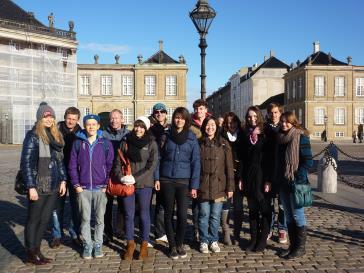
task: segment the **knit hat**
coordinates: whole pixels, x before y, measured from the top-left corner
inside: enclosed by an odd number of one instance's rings
[[[54,118],[56,118],[55,113],[52,107],[50,106],[45,102],[41,102],[37,111],[36,116],[37,121],[41,120],[41,119],[46,117],[51,116]]]
[[[165,105],[166,104],[160,103],[158,103],[154,105],[153,108],[153,112],[156,111],[167,111],[167,109]]]
[[[89,114],[89,115],[84,116],[83,121],[84,125],[87,121],[87,120],[92,119],[96,120],[99,124],[100,122],[100,117],[97,115],[93,114]]]
[[[147,117],[143,116],[141,116],[137,118],[136,121],[142,121],[145,125],[148,131],[150,127],[150,121]]]

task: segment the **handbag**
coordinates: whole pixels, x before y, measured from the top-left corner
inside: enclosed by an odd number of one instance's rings
[[[121,163],[121,172],[123,175],[121,179],[121,181],[119,181],[115,175],[111,175],[108,182],[107,189],[107,193],[113,196],[118,196],[125,197],[134,194],[135,190],[135,180],[131,173],[131,167],[129,159],[124,157],[123,153],[120,148],[119,150],[118,148],[118,156],[120,157]]]
[[[20,169],[17,173],[15,180],[14,190],[19,194],[22,195],[26,195],[28,193],[28,189],[25,186],[23,177],[22,172]]]
[[[312,205],[312,193],[311,186],[308,180],[307,179],[306,183],[301,184],[293,183],[293,184],[294,204],[296,208],[309,207]]]

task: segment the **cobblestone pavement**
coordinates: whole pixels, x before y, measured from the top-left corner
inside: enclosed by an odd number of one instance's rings
[[[156,245],[154,249],[150,249],[150,257],[148,261],[142,262],[135,260],[131,262],[122,261],[120,257],[125,249],[123,241],[118,240],[109,247],[104,247],[105,257],[86,261],[80,258],[79,250],[72,247],[70,241],[66,239],[59,249],[49,249],[47,242],[43,239],[42,251],[55,260],[51,264],[43,266],[28,266],[24,264],[23,232],[26,214],[26,201],[23,196],[16,196],[13,190],[13,180],[18,167],[20,147],[0,145],[0,224],[0,272],[125,272],[207,272],[364,272],[364,209],[350,210],[345,207],[328,203],[316,196],[313,206],[307,210],[308,226],[307,255],[301,259],[289,260],[280,259],[277,255],[277,251],[283,247],[276,242],[277,238],[275,235],[269,242],[268,249],[263,253],[247,253],[243,250],[249,237],[247,223],[245,218],[242,235],[242,242],[240,246],[225,247],[221,244],[221,252],[213,254],[201,254],[193,246],[188,252],[187,258],[173,261],[166,255],[167,248],[162,245]],[[358,179],[362,179],[361,175],[353,175]],[[364,156],[364,144],[363,146],[361,156]],[[313,143],[313,150],[318,149]],[[192,234],[189,229],[188,235]]]

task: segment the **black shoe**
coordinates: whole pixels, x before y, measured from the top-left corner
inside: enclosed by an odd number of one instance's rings
[[[59,238],[53,238],[51,242],[49,244],[50,248],[54,249],[59,247],[61,243],[61,239]]]
[[[170,250],[169,255],[172,260],[177,260],[179,257],[176,247],[172,247]]]
[[[72,243],[75,247],[79,247],[83,246],[83,245],[82,241],[78,238],[74,238],[72,239]]]
[[[103,242],[104,245],[107,245],[113,242],[113,237],[112,236],[104,235]]]
[[[185,258],[187,257],[187,253],[183,245],[179,246],[178,245],[177,250],[178,256],[181,258]]]

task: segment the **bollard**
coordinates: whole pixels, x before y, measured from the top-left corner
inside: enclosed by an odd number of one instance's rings
[[[337,166],[336,161],[333,157],[326,155],[320,159],[318,166],[318,190],[324,193],[336,193],[337,191],[337,174],[336,170]]]

